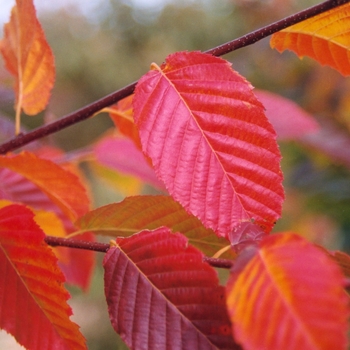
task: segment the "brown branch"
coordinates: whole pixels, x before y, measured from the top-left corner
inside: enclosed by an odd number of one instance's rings
[[[17,149],[33,141],[57,132],[67,127],[89,118],[102,109],[117,102],[133,93],[137,82],[135,82],[94,102],[52,123],[40,127],[25,134],[21,134],[0,145],[0,155]],[[252,44],[272,34],[297,23],[315,16],[326,11],[349,2],[350,0],[329,0],[322,3],[285,18],[272,24],[266,26],[248,34],[212,49],[205,52],[217,56],[221,56],[238,49]]]
[[[248,46],[275,33],[293,25],[315,16],[329,10],[349,2],[350,0],[329,0],[287,17],[283,19],[252,32],[234,40],[207,51],[205,52],[217,56],[221,56],[225,54],[229,53],[240,48]]]
[[[53,247],[66,247],[80,249],[95,251],[105,253],[109,250],[110,246],[109,244],[96,242],[81,241],[81,240],[63,238],[59,237],[49,236],[45,236],[45,242],[49,245]],[[203,260],[213,267],[224,268],[228,269],[232,267],[233,263],[231,260],[225,259],[221,259],[206,257],[204,257]]]

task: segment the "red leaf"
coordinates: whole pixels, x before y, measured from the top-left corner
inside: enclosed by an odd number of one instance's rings
[[[63,286],[64,278],[57,265],[57,260],[52,251],[44,242],[44,234],[33,220],[33,213],[28,209],[20,205],[10,205],[0,210],[0,327],[13,335],[19,343],[29,349],[86,349],[85,341],[79,330],[78,326],[70,320],[71,310],[67,303],[69,295]]]
[[[229,63],[219,58],[197,52],[180,52],[169,56],[161,68],[157,67],[141,78],[136,88],[134,100],[134,118],[139,130],[144,153],[151,158],[157,175],[165,184],[170,194],[187,210],[199,218],[207,228],[211,228],[220,236],[227,236],[232,229],[242,221],[253,219],[268,232],[280,215],[283,198],[282,176],[279,164],[281,159],[276,140],[275,132],[263,113],[263,107],[253,94],[251,85],[230,67]]]
[[[225,306],[224,288],[218,285],[217,275],[214,269],[202,261],[203,255],[196,249],[187,245],[187,239],[179,234],[171,234],[168,228],[160,228],[153,231],[144,231],[126,239],[118,239],[116,247],[109,250],[104,258],[105,278],[105,292],[112,325],[131,349],[217,349],[236,349],[231,334]]]
[[[154,171],[146,160],[142,153],[131,140],[113,136],[108,136],[104,138],[94,146],[94,152],[98,162],[103,165],[121,172],[135,176],[148,183],[158,188],[164,188],[163,184],[156,178]]]
[[[15,87],[16,97],[16,108],[23,109],[26,114],[34,115],[42,111],[47,105],[54,82],[55,77],[54,56],[47,42],[43,31],[39,22],[36,17],[35,9],[32,0],[21,1],[16,0],[16,4],[12,10],[10,22],[4,25],[4,38],[1,42],[0,49],[5,61],[7,69],[16,77],[16,83]]]
[[[243,345],[244,349],[251,350],[259,349],[310,350],[347,349],[348,317],[350,313],[348,301],[342,286],[343,277],[339,268],[330,258],[316,247],[294,234],[276,234],[265,239],[260,248],[247,263],[243,262],[243,268],[237,260],[237,272],[233,271],[227,289],[227,304],[234,327],[235,339]],[[243,255],[249,254],[248,249]]]
[[[180,232],[188,238],[190,243],[200,249],[207,255],[213,255],[219,250],[227,246],[229,243],[226,239],[217,237],[211,229],[206,229],[200,221],[195,217],[187,213],[180,204],[176,202],[169,196],[155,196],[145,195],[125,198],[122,202],[107,205],[96,209],[88,213],[79,219],[76,224],[80,229],[92,232],[98,234],[116,237],[120,236],[127,237],[144,229],[155,229],[161,226],[165,226],[169,228],[174,232]]]
[[[266,109],[266,115],[276,131],[278,139],[283,140],[291,140],[298,139],[305,135],[319,130],[319,126],[316,120],[311,115],[307,113],[292,101],[267,91],[259,90],[255,90],[254,93],[262,103]]]
[[[84,189],[80,184],[78,178],[74,175],[62,169],[62,168],[47,160],[40,159],[28,153],[26,153],[12,158],[0,157],[0,199],[6,199],[15,202],[20,202],[36,210],[52,211],[60,218],[64,225],[67,234],[77,230],[62,210],[67,206],[61,204],[55,200],[51,200],[47,192],[52,190],[58,193],[61,186],[63,197],[72,197],[68,201],[72,207],[72,210],[76,210],[76,215],[84,213],[89,210],[89,200]],[[69,257],[59,263],[66,277],[67,281],[86,289],[89,285],[94,264],[95,257],[93,251],[74,251],[70,248],[64,256]],[[80,236],[79,239],[94,241],[93,234],[85,233],[84,237]],[[58,251],[66,248],[54,248]],[[1,168],[5,163],[8,168]],[[77,203],[77,208],[73,208],[74,203]],[[45,232],[50,236],[53,232]],[[77,197],[73,196],[75,191]],[[67,184],[62,183],[68,180]],[[14,169],[16,172],[8,169]],[[70,211],[70,208],[64,212]]]

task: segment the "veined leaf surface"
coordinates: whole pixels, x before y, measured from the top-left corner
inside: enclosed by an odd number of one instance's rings
[[[67,234],[77,231],[72,222],[67,216],[62,209],[62,205],[56,205],[56,201],[51,200],[46,192],[52,186],[56,191],[60,187],[59,183],[71,177],[71,174],[62,169],[57,165],[45,160],[40,159],[40,166],[37,166],[35,160],[40,158],[23,157],[19,157],[16,162],[10,161],[11,166],[4,168],[0,167],[0,199],[4,199],[23,204],[37,210],[55,213],[60,219],[64,225],[65,230]],[[94,252],[56,247],[54,251],[60,251],[59,257],[66,256],[70,259],[59,259],[60,266],[65,275],[67,282],[77,285],[86,290],[89,284],[95,260]],[[77,190],[75,201],[82,197],[82,202],[78,203],[79,208],[76,215],[84,213],[89,209],[89,200],[80,184],[76,186],[71,182],[72,187],[63,187],[68,191]],[[90,233],[86,233],[78,238],[88,241],[94,241],[94,236]],[[57,181],[55,182],[45,182],[45,176],[51,176],[52,174]],[[55,231],[47,230],[43,231],[49,235],[55,235]],[[28,172],[26,176],[20,174],[21,171]],[[41,178],[41,186],[35,182]],[[36,180],[32,181],[31,176],[35,176]],[[18,172],[13,171],[8,168],[16,169]],[[74,174],[74,182],[78,180]],[[70,201],[71,206],[75,206],[73,202]],[[45,187],[46,191],[41,188]],[[0,156],[0,164],[2,159]],[[32,171],[36,171],[35,175]],[[58,172],[57,168],[61,169]]]
[[[165,64],[160,67],[155,67],[138,81],[133,102],[135,122],[139,130],[144,153],[151,158],[157,175],[164,182],[167,189],[176,201],[180,202],[185,209],[199,218],[205,226],[214,230],[218,235],[227,237],[228,233],[242,221],[253,219],[268,233],[279,216],[284,196],[282,186],[282,176],[279,163],[281,158],[276,141],[276,134],[263,112],[263,107],[252,93],[252,87],[247,81],[231,68],[228,62],[216,57],[198,52],[178,52],[168,57]]]
[[[207,255],[212,255],[229,244],[228,240],[217,237],[211,229],[206,229],[200,221],[192,215],[188,214],[180,204],[176,202],[169,196],[154,196],[147,195],[143,196],[136,196],[125,198],[122,202],[107,205],[96,209],[88,213],[82,217],[76,222],[76,226],[83,230],[89,231],[98,234],[116,237],[120,236],[127,237],[144,229],[152,230],[164,225],[169,228],[174,232],[180,232],[188,238],[190,243],[198,248]]]
[[[202,261],[203,256],[195,247],[188,246],[186,238],[179,234],[172,234],[168,228],[160,228],[153,231],[143,231],[129,238],[117,240],[117,247],[111,247],[104,258],[105,278],[105,292],[110,317],[113,327],[131,349],[189,349],[193,350],[218,349],[238,349],[234,343],[231,333],[230,325],[226,311],[224,287],[219,286],[215,270],[210,266]]]
[[[20,174],[40,188],[56,205],[60,207],[65,214],[73,221],[84,214],[89,210],[89,200],[86,191],[75,174],[67,171],[58,165],[48,160],[39,158],[34,154],[27,152],[22,152],[21,154],[13,155],[0,156],[0,166],[11,170]]]
[[[36,16],[36,12],[32,0],[26,0],[24,1],[16,0],[16,5],[13,7],[10,21],[4,27],[4,38],[1,42],[0,49],[5,61],[6,67],[16,78],[15,88],[16,96],[16,108],[22,109],[29,115],[34,115],[42,111],[47,105],[54,82],[55,76],[54,56],[46,40],[44,33]]]
[[[64,277],[57,265],[57,259],[52,251],[44,241],[45,235],[33,220],[33,213],[25,207],[20,205],[11,205],[0,209],[0,326],[15,337],[18,342],[27,348],[32,350],[55,349],[86,349],[85,341],[79,330],[78,326],[70,320],[71,310],[67,303],[69,295],[64,286]]]
[[[244,254],[249,254],[248,250],[242,255],[243,266],[237,261],[237,271],[233,270],[227,287],[227,303],[234,329],[235,339],[247,350],[263,349],[312,350],[347,349],[347,339],[349,308],[348,300],[343,289],[343,275],[335,262],[318,248],[295,234],[287,233],[268,236],[246,264],[244,260]]]
[[[350,33],[349,29],[350,17],[350,4],[348,3],[289,27],[272,35],[270,43],[271,47],[276,49],[281,52],[287,49],[293,51],[300,57],[307,56],[312,58],[321,64],[330,66],[346,76],[350,74]]]

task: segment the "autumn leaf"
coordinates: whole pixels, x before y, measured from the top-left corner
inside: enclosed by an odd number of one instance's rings
[[[329,160],[335,163],[343,164],[348,168],[350,168],[350,154],[348,150],[350,146],[350,138],[349,134],[343,129],[338,126],[330,120],[323,120],[321,123],[321,129],[317,132],[305,135],[300,139],[300,143],[305,146],[322,154],[327,156]]]
[[[4,25],[4,37],[0,45],[0,50],[3,56],[8,71],[15,76],[16,80],[15,84],[16,102],[16,115],[19,119],[21,108],[27,115],[34,115],[42,111],[47,105],[54,82],[55,77],[54,56],[46,40],[44,33],[36,16],[36,12],[32,0],[28,0],[24,1],[16,0],[16,4],[12,9],[10,22]]]
[[[122,236],[127,237],[144,229],[155,229],[161,226],[169,227],[174,232],[180,232],[188,238],[190,243],[202,251],[207,255],[212,256],[219,250],[230,244],[226,239],[217,237],[211,229],[206,229],[200,221],[195,217],[187,213],[180,204],[176,202],[169,196],[155,196],[145,195],[125,198],[122,202],[107,205],[96,209],[86,214],[77,221],[75,225],[83,231],[88,231],[103,235],[114,237]]]
[[[187,239],[180,234],[172,234],[168,228],[160,228],[153,231],[143,231],[129,238],[117,240],[117,246],[109,249],[104,259],[105,279],[105,293],[110,317],[113,327],[131,349],[207,349],[238,349],[233,340],[230,329],[230,324],[226,312],[224,287],[219,286],[215,270],[210,266],[202,261],[203,255],[197,250],[187,244]]]
[[[344,275],[348,278],[350,278],[350,256],[344,252],[340,251],[330,251],[323,247],[318,245],[315,246],[320,249],[326,254],[330,256],[338,265],[341,269]]]
[[[65,170],[60,166],[49,160],[39,158],[35,155],[26,151],[16,155],[12,155],[0,156],[0,168],[2,167],[18,173],[40,188],[50,199],[54,203],[73,221],[84,214],[89,210],[89,199],[84,188],[81,184],[79,178],[74,174]]]
[[[348,3],[330,10],[294,25],[274,34],[271,39],[270,43],[271,47],[276,49],[281,52],[287,49],[293,51],[300,57],[307,56],[312,58],[321,64],[330,66],[346,76],[350,74],[350,62],[349,58],[350,52],[350,34],[349,30],[350,8],[350,4]]]
[[[125,174],[122,174],[117,171],[110,168],[102,165],[96,161],[90,159],[88,163],[89,170],[96,178],[99,183],[104,185],[104,186],[110,195],[110,189],[116,192],[116,195],[120,194],[122,197],[133,196],[142,193],[144,186],[143,182],[135,177],[130,176]]]
[[[57,265],[57,259],[50,248],[44,242],[45,235],[33,219],[33,212],[21,205],[11,205],[0,209],[0,327],[14,336],[19,343],[28,349],[86,349],[85,340],[79,331],[79,327],[69,319],[71,309],[67,303],[69,295],[64,286],[64,277]]]
[[[318,121],[292,101],[288,99],[267,91],[261,90],[253,90],[256,96],[264,106],[266,110],[265,112],[267,117],[276,131],[278,140],[294,140],[299,139],[305,135],[317,132],[319,129]]]
[[[118,136],[108,135],[101,140],[93,147],[93,151],[96,158],[97,162],[112,169],[117,170],[125,174],[135,176],[143,181],[152,185],[157,188],[163,189],[164,187],[161,181],[158,180],[152,168],[145,158],[142,153],[130,139],[123,138]]]
[[[31,153],[25,152],[15,156],[0,156],[0,199],[5,199],[15,202],[20,202],[36,210],[55,213],[63,224],[67,235],[77,230],[71,221],[86,213],[89,209],[89,199],[84,188],[81,184],[79,178],[75,175],[49,160],[41,159]],[[60,266],[63,271],[68,282],[72,284],[77,285],[86,290],[88,288],[95,262],[94,252],[90,251],[75,250],[64,248],[55,248],[60,257]],[[78,237],[87,241],[94,241],[94,236],[90,233],[86,233]],[[47,235],[55,235],[57,229],[51,230],[48,226],[42,227]]]
[[[295,234],[288,233],[269,236],[264,240],[259,249],[253,251],[249,249],[242,253],[242,260],[238,259],[227,286],[227,303],[231,320],[234,325],[234,337],[246,350],[265,349],[284,349],[307,350],[314,349],[323,350],[336,349],[343,350],[347,349],[347,339],[349,308],[347,297],[343,289],[343,276],[339,268],[329,257],[316,247]]]
[[[138,131],[134,122],[133,117],[133,113],[132,102],[134,95],[130,95],[120,101],[116,104],[108,108],[103,109],[103,111],[108,112],[110,117],[121,134],[128,137],[133,140],[137,147],[141,149],[141,144]]]
[[[164,183],[170,194],[188,211],[200,219],[206,227],[213,229],[218,235],[226,237],[240,222],[253,219],[268,233],[280,215],[283,200],[282,177],[280,166],[281,157],[276,142],[276,134],[264,114],[262,105],[252,93],[252,87],[247,81],[231,68],[228,62],[216,57],[198,52],[179,52],[169,56],[164,64],[160,67],[153,65],[152,70],[139,80],[133,101],[135,122],[139,130],[144,153],[151,158],[157,175]]]

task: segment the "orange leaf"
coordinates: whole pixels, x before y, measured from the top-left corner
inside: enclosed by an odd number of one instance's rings
[[[84,214],[89,210],[89,200],[86,193],[77,176],[63,169],[63,168],[49,160],[39,158],[34,154],[27,152],[23,152],[17,155],[0,156],[0,166],[9,169],[22,175],[37,186],[73,221]]]
[[[246,264],[244,260],[248,260],[252,253],[246,250],[237,262],[236,271],[233,269],[227,289],[227,303],[230,316],[234,326],[235,339],[248,350],[262,349],[307,350],[326,350],[330,349],[345,350],[347,346],[347,339],[349,308],[346,295],[343,289],[343,276],[338,266],[325,254],[316,247],[299,236],[285,233],[266,237],[260,248]]]
[[[135,124],[134,125],[132,102],[134,95],[130,95],[109,108],[105,108],[104,111],[109,112],[110,117],[113,121],[115,125],[119,130],[122,134],[132,139],[141,150],[141,145],[138,131]]]
[[[206,255],[212,255],[229,244],[226,239],[217,237],[211,229],[206,229],[197,218],[187,213],[181,205],[173,200],[170,196],[157,196],[146,195],[125,198],[122,202],[107,205],[96,209],[86,214],[75,223],[81,230],[93,232],[97,234],[105,235],[115,237],[121,236],[128,237],[144,229],[155,229],[161,226],[165,226],[169,228],[174,232],[180,232],[188,238],[190,243],[203,251]],[[230,251],[231,255],[225,255],[232,257],[232,252]]]
[[[271,47],[276,49],[281,52],[287,49],[293,51],[300,57],[307,56],[317,60],[320,64],[330,66],[336,69],[345,76],[350,75],[350,33],[349,29],[350,11],[350,3],[342,5],[312,18],[289,27],[273,35],[270,42]]]
[[[64,169],[48,160],[41,159],[28,153],[17,156],[16,160],[5,157],[0,157],[0,197],[15,202],[22,203],[36,210],[41,210],[55,213],[64,225],[65,230],[68,235],[76,230],[71,220],[84,213],[89,209],[89,201],[84,188],[80,185],[81,178],[78,179],[75,175],[71,174],[71,170],[75,172],[76,168],[64,164],[69,170]],[[94,264],[94,252],[90,251],[75,250],[58,247],[54,249],[59,252],[60,258],[65,256],[65,259],[59,259],[62,263],[61,268],[65,275],[67,282],[76,284],[86,289],[89,284]],[[92,241],[94,240],[92,234],[86,233],[81,239]],[[59,190],[61,188],[64,199],[54,198],[60,195]],[[55,235],[55,231],[50,230],[44,232],[50,235]],[[54,192],[50,198],[48,192]],[[75,210],[76,214],[71,214],[71,210]],[[45,176],[49,177],[47,182]],[[62,200],[69,203],[62,203]],[[70,215],[69,219],[66,214]],[[2,168],[6,163],[6,167]],[[68,181],[65,185],[64,181]]]
[[[25,207],[20,205],[11,205],[0,209],[0,326],[15,337],[18,342],[29,349],[86,349],[84,337],[80,333],[77,325],[70,320],[71,310],[67,303],[69,295],[64,286],[64,277],[57,265],[57,259],[50,248],[44,242],[45,235],[33,220],[33,213]]]
[[[37,18],[34,6],[31,0],[22,1],[16,0],[16,4],[12,10],[10,22],[4,25],[4,38],[1,42],[0,49],[5,61],[6,67],[16,78],[15,88],[16,98],[16,110],[21,110],[30,115],[35,115],[44,109],[47,105],[54,82],[55,76],[54,57],[45,37],[44,33]]]

